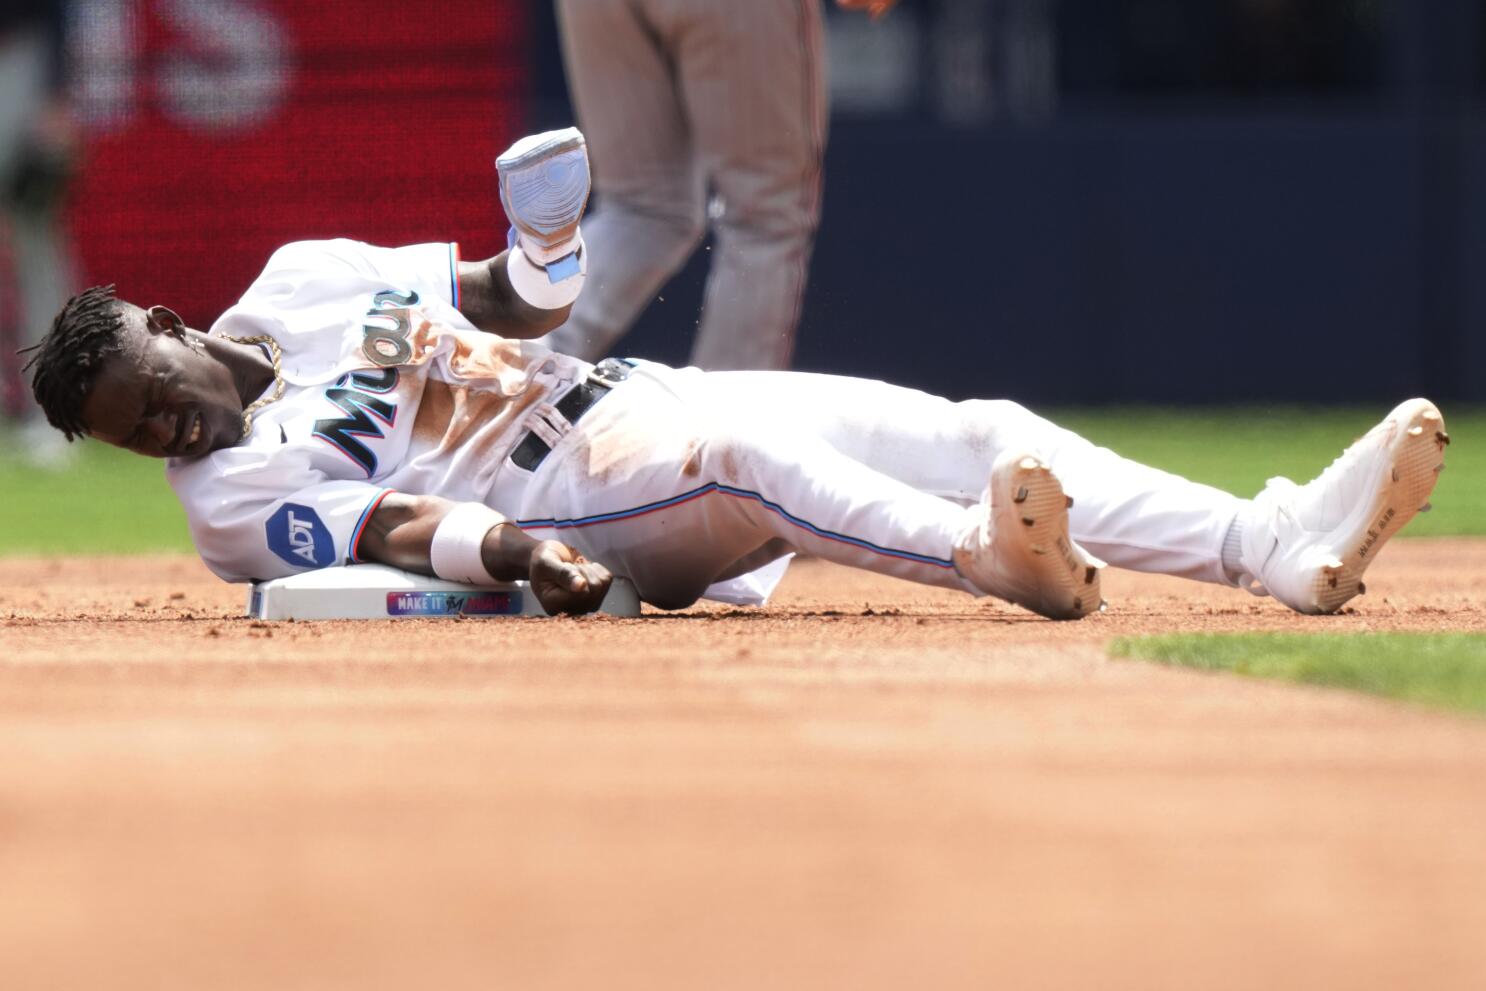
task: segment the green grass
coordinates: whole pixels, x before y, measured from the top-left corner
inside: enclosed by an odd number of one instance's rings
[[[64,471],[37,470],[24,463],[12,441],[0,440],[0,555],[74,555],[192,551],[184,514],[164,478],[164,462],[134,455],[91,440],[77,445],[77,461]]]
[[[1486,715],[1486,634],[1444,634],[1268,634],[1179,635],[1118,639],[1111,644],[1110,655],[1182,666],[1359,691],[1395,699]]]
[[[1383,417],[1388,405],[1363,408],[1166,409],[1054,410],[1046,413],[1055,421],[1123,455],[1249,498],[1258,493],[1269,477],[1281,475],[1302,483],[1318,474],[1355,439]],[[1453,442],[1446,455],[1447,467],[1432,498],[1434,510],[1416,517],[1404,532],[1406,536],[1486,535],[1486,451],[1476,441],[1486,435],[1486,408],[1446,407],[1443,412]]]
[[[1281,474],[1302,482],[1319,473],[1349,442],[1373,424],[1387,409],[1381,404],[1365,409],[1192,410],[1159,408],[1051,411],[1052,418],[1125,455],[1249,497],[1272,475]],[[119,553],[191,550],[183,516],[163,477],[163,465],[91,442],[82,443],[76,466],[64,472],[39,472],[24,465],[12,439],[0,436],[0,555]],[[1455,443],[1449,451],[1449,466],[1434,497],[1435,511],[1413,520],[1406,532],[1408,536],[1486,534],[1486,456],[1472,441],[1486,434],[1486,409],[1446,409],[1447,422]]]

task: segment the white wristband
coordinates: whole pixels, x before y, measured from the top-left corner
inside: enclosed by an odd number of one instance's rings
[[[433,537],[430,549],[430,561],[432,569],[437,576],[446,580],[478,585],[500,584],[488,571],[483,563],[482,548],[485,536],[496,526],[509,521],[499,513],[479,503],[461,503],[453,508],[440,522]]]
[[[547,270],[531,261],[519,243],[507,252],[507,271],[512,287],[521,298],[537,308],[551,310],[566,307],[576,300],[586,279],[586,251],[580,234],[577,240],[578,273],[553,283]]]

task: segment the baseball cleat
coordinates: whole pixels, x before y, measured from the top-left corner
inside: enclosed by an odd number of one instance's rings
[[[524,137],[496,159],[502,205],[529,258],[535,263],[546,265],[575,251],[579,224],[590,193],[590,178],[585,139],[576,127]]]
[[[981,590],[1052,619],[1077,619],[1103,608],[1099,576],[1105,564],[1084,551],[1069,535],[1068,509],[1071,504],[1056,476],[1040,458],[1025,452],[1003,452],[992,468],[987,500],[980,508],[980,518],[958,541],[953,557],[958,572]]]
[[[1419,512],[1429,509],[1428,500],[1443,467],[1444,449],[1449,442],[1440,411],[1426,399],[1405,401],[1345,451],[1317,478],[1302,486],[1284,478],[1273,478],[1245,512],[1242,534],[1242,560],[1246,573],[1241,582],[1258,595],[1266,592],[1302,614],[1332,613],[1364,590],[1363,575],[1385,543]]]

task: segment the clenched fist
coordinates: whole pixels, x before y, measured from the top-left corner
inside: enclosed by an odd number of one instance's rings
[[[599,608],[612,582],[612,575],[603,565],[587,560],[573,548],[554,540],[546,540],[538,543],[531,553],[529,568],[530,587],[549,616],[561,613],[579,615],[593,612]]]

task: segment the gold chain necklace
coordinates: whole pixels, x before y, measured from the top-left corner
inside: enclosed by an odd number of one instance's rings
[[[269,335],[263,335],[241,338],[222,335],[221,340],[248,346],[266,345],[269,349],[274,377],[274,385],[272,394],[259,398],[247,406],[243,412],[243,431],[241,439],[246,440],[252,433],[252,416],[257,410],[282,398],[286,385],[281,373],[281,365],[282,351],[278,343]]]

